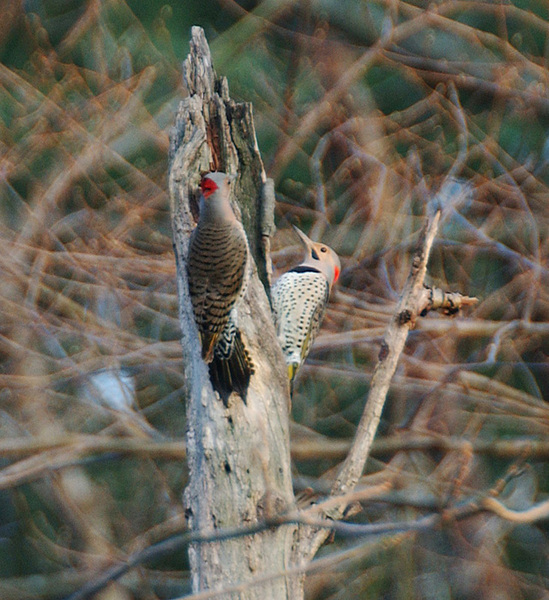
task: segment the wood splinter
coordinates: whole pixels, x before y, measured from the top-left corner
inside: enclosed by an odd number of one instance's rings
[[[420,300],[420,307],[424,306],[418,311],[420,316],[424,316],[430,311],[437,310],[441,311],[446,315],[454,315],[458,313],[462,307],[471,306],[478,302],[478,298],[464,295],[458,292],[448,292],[436,287],[424,285],[424,293]]]

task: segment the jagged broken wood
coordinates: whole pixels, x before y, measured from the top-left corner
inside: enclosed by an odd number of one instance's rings
[[[272,228],[274,203],[256,142],[251,105],[231,100],[226,79],[215,75],[208,46],[202,29],[195,26],[192,30],[191,51],[184,65],[184,78],[190,95],[181,102],[171,137],[169,185],[172,212],[184,364],[187,389],[187,449],[189,476],[184,502],[190,529],[206,533],[261,522],[271,513],[285,512],[293,503],[289,447],[289,388],[282,353],[275,334],[264,284],[268,286],[269,262],[265,240]],[[186,266],[189,238],[196,221],[197,191],[201,173],[213,170],[235,174],[233,208],[244,224],[253,258],[249,282],[245,297],[238,307],[238,326],[256,369],[247,392],[247,405],[236,395],[231,396],[227,409],[213,391],[206,366],[201,357],[200,344],[190,301]],[[238,595],[224,594],[220,598],[265,599],[291,598],[292,580],[281,575],[290,563],[295,525],[286,525],[242,538],[192,544],[189,551],[193,588],[196,592],[249,583],[258,574],[272,573],[278,575],[264,584],[248,585]]]
[[[430,311],[440,311],[444,314],[449,315],[457,314],[463,307],[475,305],[478,301],[477,298],[464,295],[458,292],[448,292],[436,287],[424,285],[423,293],[418,300],[418,307],[424,306],[419,313],[420,316],[425,316]]]

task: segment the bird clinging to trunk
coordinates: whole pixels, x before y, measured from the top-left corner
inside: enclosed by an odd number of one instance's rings
[[[189,289],[195,317],[202,344],[202,358],[209,364],[210,376],[213,385],[227,406],[229,397],[234,390],[245,400],[248,386],[253,367],[236,325],[236,307],[247,289],[249,250],[244,228],[235,216],[229,200],[231,179],[226,173],[212,172],[203,176],[201,182],[200,213],[198,222],[190,237],[188,260]]]
[[[321,243],[315,243],[296,227],[294,227],[305,249],[305,258],[301,264],[280,276],[272,288],[272,303],[277,334],[287,365],[289,378],[292,385],[297,371],[305,359],[318,332],[325,313],[331,288],[338,278],[341,268],[340,260],[332,249]]]

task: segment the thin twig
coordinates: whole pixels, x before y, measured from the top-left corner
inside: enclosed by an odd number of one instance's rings
[[[549,514],[549,502],[543,502],[524,511],[514,511],[506,508],[501,502],[490,496],[479,499],[472,499],[456,507],[442,510],[410,521],[368,524],[360,524],[344,522],[334,522],[329,519],[321,519],[309,516],[304,513],[295,513],[260,522],[250,526],[231,528],[204,533],[194,531],[175,536],[169,539],[131,554],[124,563],[115,565],[99,573],[78,591],[69,596],[66,600],[84,600],[103,589],[111,582],[120,578],[131,569],[148,561],[177,551],[190,543],[204,543],[248,536],[271,528],[289,524],[299,524],[333,531],[346,537],[354,537],[375,536],[432,529],[438,526],[471,517],[485,511],[493,512],[505,520],[516,523],[532,522],[547,518]],[[280,572],[263,574],[250,580],[215,591],[209,590],[185,597],[194,600],[203,600],[232,592],[237,592],[254,585],[258,585],[276,578],[317,570],[334,559],[330,556],[309,563],[305,563]]]

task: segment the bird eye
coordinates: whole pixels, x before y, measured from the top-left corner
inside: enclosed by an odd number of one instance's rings
[[[326,253],[327,251],[327,247],[323,247],[325,246],[321,247],[321,251],[322,253]]]

